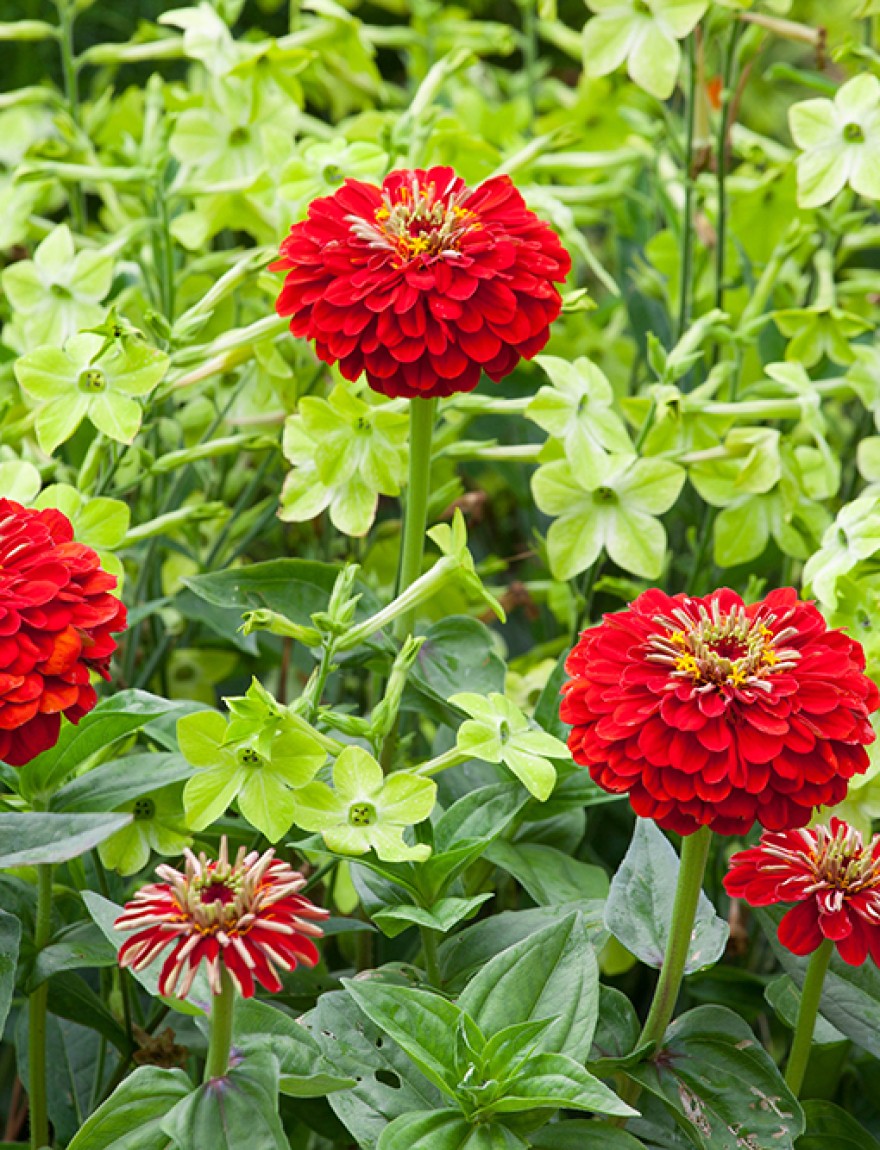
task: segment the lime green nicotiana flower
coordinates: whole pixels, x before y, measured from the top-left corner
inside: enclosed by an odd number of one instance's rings
[[[39,445],[49,454],[71,437],[85,417],[110,439],[127,444],[133,441],[141,425],[143,410],[137,398],[149,395],[164,377],[170,359],[165,353],[139,340],[130,340],[124,345],[112,344],[109,349],[100,335],[84,332],[68,339],[63,348],[42,347],[16,361],[14,368],[17,380],[23,391],[41,403],[36,415],[35,428]]]
[[[302,829],[321,833],[328,848],[338,854],[361,855],[373,849],[381,860],[393,862],[425,860],[430,854],[430,847],[425,844],[410,846],[403,839],[403,829],[427,818],[433,809],[436,797],[436,785],[431,780],[401,771],[385,777],[380,765],[368,752],[357,746],[348,746],[339,756],[333,768],[333,789],[321,782],[314,782],[298,791],[296,821]]]
[[[149,861],[151,850],[164,857],[179,855],[184,848],[192,845],[192,838],[188,833],[183,816],[181,801],[182,785],[177,783],[130,801],[117,809],[133,814],[133,821],[99,845],[98,849],[103,864],[123,875],[135,874],[144,868]]]
[[[584,69],[588,76],[602,76],[614,71],[626,61],[628,74],[634,83],[659,99],[668,99],[673,93],[681,62],[681,51],[678,41],[689,35],[706,11],[709,0],[587,0],[587,5],[596,15],[586,23],[583,36]]]
[[[221,816],[235,800],[246,819],[273,843],[280,839],[298,818],[298,799],[294,791],[311,780],[327,757],[321,744],[307,732],[291,728],[280,722],[267,741],[230,742],[230,724],[217,711],[201,711],[179,719],[177,730],[180,749],[188,761],[199,769],[184,787],[184,803],[188,825],[199,832]]]
[[[801,208],[816,208],[830,201],[847,185],[859,194],[871,199],[880,199],[880,79],[864,73],[845,83],[833,99],[817,98],[795,104],[789,111],[789,123],[794,143],[804,152],[797,160],[798,202]]]

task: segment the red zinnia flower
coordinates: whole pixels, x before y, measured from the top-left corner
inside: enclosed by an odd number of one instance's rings
[[[797,904],[784,915],[777,930],[780,943],[795,954],[803,956],[816,950],[825,938],[834,941],[843,961],[854,966],[863,964],[869,952],[874,962],[880,964],[880,835],[866,845],[859,831],[834,817],[829,829],[823,826],[762,834],[759,845],[735,854],[730,861],[731,869],[723,881],[729,896],[743,898],[754,907],[793,902]]]
[[[372,389],[392,397],[434,397],[473,390],[483,370],[496,382],[511,372],[521,358],[531,358],[547,344],[550,325],[560,312],[561,300],[555,283],[564,281],[571,261],[554,232],[530,210],[508,177],[494,177],[472,190],[448,166],[392,172],[380,187],[349,178],[335,194],[312,202],[307,219],[293,226],[280,248],[282,257],[271,269],[289,271],[276,305],[279,315],[290,316],[293,335],[315,341],[317,354],[325,363],[338,363],[344,378],[354,381],[364,372]]]
[[[733,590],[721,589],[702,599],[651,590],[583,634],[565,664],[572,681],[565,683],[561,717],[573,725],[568,742],[576,761],[589,767],[592,778],[607,791],[627,794],[636,813],[684,835],[705,825],[722,834],[744,834],[757,820],[772,831],[804,826],[817,806],[837,804],[844,798],[849,778],[868,769],[865,746],[875,738],[868,716],[880,706],[877,688],[864,674],[865,659],[860,645],[839,631],[829,631],[819,611],[790,588],[773,591],[761,602],[747,606]]]
[[[125,628],[126,614],[123,604],[110,592],[116,587],[116,577],[102,570],[98,556],[91,548],[74,542],[71,522],[60,511],[27,509],[10,500],[0,498],[0,760],[19,767],[57,742],[62,714],[75,723],[94,707],[98,697],[90,683],[90,669],[109,679],[109,661],[117,645],[110,633]]]
[[[234,864],[229,862],[225,835],[218,861],[209,861],[203,852],[198,858],[187,849],[185,874],[163,864],[155,872],[167,881],[144,886],[127,905],[115,924],[116,929],[138,931],[119,950],[119,964],[137,971],[149,965],[170,943],[174,943],[160,971],[159,993],[186,997],[202,961],[206,964],[209,982],[215,995],[221,991],[220,966],[221,962],[244,997],[254,996],[255,980],[274,993],[283,989],[277,968],[292,970],[300,963],[313,967],[320,959],[312,939],[323,934],[313,921],[326,918],[329,913],[298,893],[305,884],[305,878],[268,850],[262,855],[240,848]]]

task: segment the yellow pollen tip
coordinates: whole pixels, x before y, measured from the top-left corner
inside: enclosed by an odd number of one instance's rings
[[[686,642],[684,632],[680,631],[677,631],[672,634],[671,639],[672,643],[678,646],[684,646]]]
[[[390,212],[388,208],[384,206],[376,210],[375,217],[376,220],[384,220],[389,218]]]
[[[698,679],[700,675],[700,670],[695,658],[691,655],[681,655],[675,662],[675,666],[677,670],[693,676]]]
[[[762,623],[759,628],[759,633],[762,637],[767,638],[772,637],[773,633],[771,629]]]
[[[771,649],[767,649],[762,652],[761,660],[765,665],[772,666],[778,663],[779,659],[777,653]]]
[[[742,668],[738,666],[734,666],[731,673],[729,682],[736,687],[743,685],[746,682],[747,676]]]

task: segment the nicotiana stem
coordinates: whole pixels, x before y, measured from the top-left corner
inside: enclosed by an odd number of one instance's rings
[[[398,594],[405,592],[421,573],[431,472],[431,449],[436,407],[436,399],[414,398],[410,403],[409,481],[407,491],[398,586]],[[416,612],[412,609],[396,618],[394,631],[396,638],[401,639],[412,633]]]
[[[810,1055],[812,1040],[818,1013],[824,981],[834,947],[833,940],[825,939],[811,956],[803,986],[794,1037],[785,1074],[785,1081],[794,1095],[799,1096]]]
[[[666,951],[650,1009],[638,1042],[638,1047],[650,1042],[660,1044],[672,1019],[684,974],[712,836],[711,829],[703,827],[682,840],[681,861]],[[631,1079],[621,1096],[632,1105],[640,1093],[640,1086]]]
[[[220,972],[221,992],[213,996],[210,1020],[210,1035],[208,1053],[205,1070],[205,1081],[225,1076],[228,1071],[233,1032],[233,1023],[235,1000],[235,990],[231,978],[224,965],[220,963]]]
[[[28,1091],[30,1122],[30,1141],[32,1150],[39,1150],[49,1144],[46,1072],[46,1042],[48,981],[44,981],[30,994],[28,1006]],[[52,886],[53,868],[51,864],[38,864],[37,869],[37,897],[34,942],[36,955],[46,947],[51,936]]]

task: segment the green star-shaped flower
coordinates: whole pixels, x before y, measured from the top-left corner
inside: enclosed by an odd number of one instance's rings
[[[200,770],[186,784],[183,795],[188,825],[196,830],[203,830],[219,818],[235,800],[243,816],[273,843],[289,830],[298,814],[298,803],[293,790],[310,782],[327,757],[319,741],[306,732],[288,727],[281,720],[267,745],[262,739],[258,750],[255,740],[230,744],[230,726],[217,711],[202,711],[180,718],[177,728],[180,749],[189,762]]]
[[[297,792],[296,822],[302,829],[321,833],[329,850],[346,855],[363,855],[373,848],[380,859],[391,862],[422,861],[430,855],[430,847],[425,844],[410,846],[403,839],[403,829],[427,818],[433,809],[436,797],[436,785],[430,780],[410,773],[396,772],[386,777],[380,765],[368,752],[357,746],[348,746],[339,756],[333,768],[333,789],[321,782],[313,782]]]
[[[859,194],[871,199],[880,199],[880,80],[870,74],[862,74],[844,84],[833,99],[817,98],[794,104],[789,111],[790,130],[795,143],[804,153],[797,159],[798,203],[801,208],[816,208],[830,201],[847,185]]]
[[[494,692],[485,697],[475,693],[463,693],[452,696],[449,701],[472,717],[460,726],[457,737],[458,749],[486,762],[504,764],[536,798],[542,801],[547,799],[555,786],[556,771],[549,759],[570,759],[570,754],[565,744],[530,722],[523,712],[502,694]]]
[[[405,473],[407,417],[401,412],[387,409],[387,405],[365,403],[340,386],[335,388],[328,400],[312,397],[301,399],[298,412],[286,422],[283,442],[284,454],[293,466],[284,484],[279,515],[284,520],[297,522],[311,519],[328,507],[332,524],[346,535],[365,536],[373,523],[380,494],[397,496]]]
[[[165,376],[169,360],[165,353],[137,339],[109,346],[101,336],[93,333],[81,333],[67,340],[64,348],[42,347],[15,362],[15,375],[23,391],[41,403],[36,415],[35,430],[41,448],[49,454],[71,437],[85,417],[110,439],[128,444],[133,441],[141,425],[143,410],[136,398],[149,394]]]
[[[134,874],[144,869],[149,861],[151,851],[166,857],[179,855],[184,848],[191,845],[192,839],[187,830],[181,810],[181,785],[176,783],[147,795],[141,796],[119,807],[119,811],[133,813],[133,821],[115,833],[98,846],[99,854],[104,865],[124,875]]]
[[[709,0],[587,0],[587,6],[597,15],[585,25],[583,37],[584,69],[588,76],[602,76],[614,71],[626,61],[628,74],[635,84],[660,99],[668,99],[672,94],[680,68],[681,52],[678,42],[690,33],[706,11]]]
[[[604,547],[614,563],[630,573],[651,579],[660,575],[666,551],[666,532],[657,517],[673,505],[683,485],[685,474],[682,468],[666,460],[628,456],[610,456],[607,471],[600,484],[584,483],[567,460],[558,460],[540,467],[532,479],[534,498],[541,511],[556,517],[547,534],[550,567],[555,579],[569,579],[588,569],[598,558]]]

